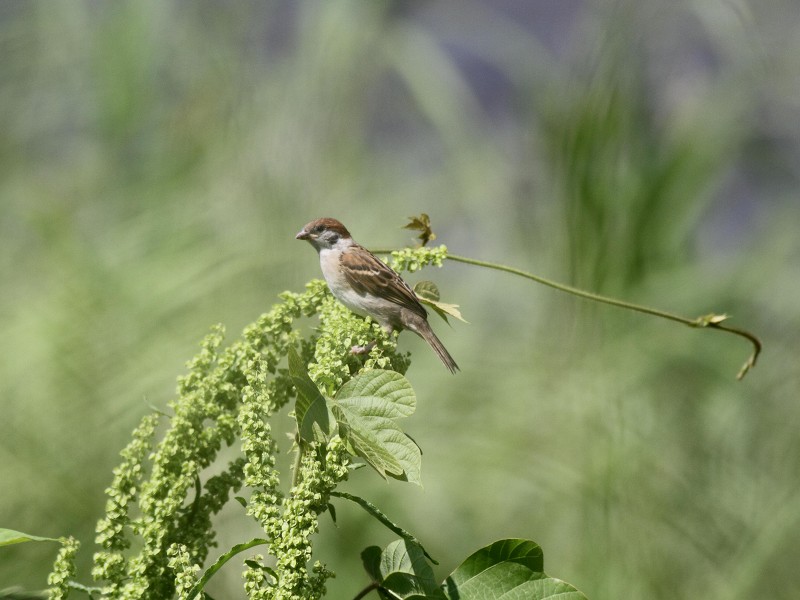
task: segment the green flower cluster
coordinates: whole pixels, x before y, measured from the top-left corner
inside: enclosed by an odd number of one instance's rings
[[[242,451],[247,461],[244,467],[244,484],[253,490],[246,512],[251,516],[266,530],[279,518],[282,495],[279,488],[280,481],[279,474],[275,467],[275,457],[278,451],[277,445],[271,435],[271,426],[263,420],[258,396],[249,389],[243,394],[243,404],[239,416],[242,440]]]
[[[263,554],[255,554],[250,559],[245,562],[247,569],[242,573],[245,580],[244,588],[248,598],[252,600],[267,600],[274,597],[273,593],[275,579],[274,570],[262,566],[264,559]]]
[[[192,563],[188,549],[185,545],[179,544],[173,544],[167,549],[168,565],[175,575],[175,587],[178,600],[187,600],[190,592],[196,583],[196,577],[201,568],[197,565]]]
[[[427,266],[432,266],[441,267],[444,261],[447,257],[447,247],[443,245],[435,247],[405,248],[391,252],[392,260],[390,266],[396,271],[400,272],[404,271],[415,272]]]
[[[405,373],[410,363],[408,355],[401,355],[396,352],[397,333],[387,334],[379,324],[371,320],[358,317],[329,295],[319,308],[320,323],[313,351],[313,358],[308,368],[310,377],[324,394],[331,396],[348,380],[361,369],[383,368]],[[371,342],[375,343],[366,358],[353,353],[352,349],[356,346],[364,347]]]
[[[50,587],[47,591],[47,597],[51,600],[60,600],[67,597],[69,593],[69,583],[75,576],[75,557],[81,545],[74,537],[61,538],[61,546],[53,566],[53,570],[47,577],[47,583]]]
[[[161,441],[154,446],[153,439],[163,415],[145,415],[125,450],[107,492],[106,515],[98,521],[93,576],[101,584],[104,598],[125,599],[184,597],[196,582],[197,572],[216,543],[212,518],[243,485],[252,490],[245,509],[264,529],[276,568],[263,567],[260,556],[246,562],[245,587],[250,598],[299,599],[321,598],[331,572],[320,564],[307,568],[312,556],[311,535],[317,531],[319,514],[327,510],[330,492],[347,477],[350,456],[338,436],[325,443],[302,444],[292,489],[283,494],[275,461],[278,449],[267,420],[294,398],[295,391],[284,360],[290,347],[298,347],[312,379],[329,396],[362,369],[385,368],[405,373],[410,359],[396,352],[396,334],[388,334],[374,322],[357,317],[332,298],[323,280],[309,282],[304,293],[282,293],[280,302],[245,329],[241,339],[221,351],[224,329],[217,325],[203,341],[200,352],[188,365],[188,373],[179,379],[177,399],[170,404],[172,412]],[[77,541],[66,540],[49,580],[53,599],[66,597]],[[395,252],[395,269],[415,270],[429,264],[440,265],[447,249],[440,247]],[[242,455],[229,463],[225,469],[202,484],[199,474],[216,463],[221,448],[232,446],[239,437]],[[319,315],[319,325],[308,339],[302,339],[294,321]],[[374,343],[368,355],[352,353],[352,347]]]
[[[348,476],[349,456],[340,437],[334,437],[325,445],[318,443],[311,444],[302,451],[297,484],[292,489],[282,506],[282,512],[268,519],[264,528],[270,542],[270,554],[278,559],[274,570],[277,581],[274,586],[264,575],[262,565],[258,562],[250,565],[245,575],[245,588],[250,598],[259,598],[281,600],[314,600],[322,597],[325,592],[325,581],[334,574],[317,562],[311,574],[307,567],[312,555],[311,536],[318,531],[318,515],[327,509],[331,491]],[[257,556],[254,561],[263,560]]]
[[[107,579],[113,582],[121,580],[125,575],[125,559],[123,553],[131,544],[126,528],[132,524],[128,514],[128,505],[137,497],[144,472],[144,463],[152,449],[152,438],[159,421],[159,414],[149,414],[144,417],[138,427],[134,430],[131,441],[121,453],[123,462],[113,470],[114,478],[111,486],[107,489],[106,516],[98,521],[96,543],[105,550],[96,554],[93,574],[96,579]],[[113,587],[107,591],[112,592]]]

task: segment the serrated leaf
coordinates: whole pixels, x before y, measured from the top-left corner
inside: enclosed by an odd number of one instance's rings
[[[462,316],[459,309],[459,305],[440,302],[420,298],[421,302],[426,305],[431,307],[437,314],[447,322],[448,322],[447,315],[451,316],[465,323],[469,323]]]
[[[336,400],[341,403],[346,399],[357,402],[375,401],[386,409],[384,415],[388,418],[397,418],[410,416],[416,409],[416,397],[410,382],[402,375],[394,371],[375,369],[358,374],[343,385],[336,395]]]
[[[433,282],[426,279],[415,284],[413,290],[418,297],[418,298],[430,301],[440,301],[440,294],[437,285]]]
[[[363,396],[341,397],[337,396],[334,400],[335,404],[356,412],[363,417],[380,417],[390,419],[397,419],[409,416],[415,411],[415,398],[412,391],[412,395],[402,398],[400,402],[394,402],[388,399],[377,396],[371,396],[367,395]]]
[[[431,308],[446,322],[448,322],[447,316],[449,315],[463,322],[468,323],[462,316],[459,309],[459,305],[441,302],[438,288],[435,283],[428,281],[421,281],[414,286],[414,291],[420,301]]]
[[[430,597],[443,597],[434,578],[433,570],[425,558],[424,551],[419,545],[407,540],[401,539],[389,544],[381,554],[380,571],[383,577],[385,587],[397,591],[397,588],[385,584],[392,575],[403,574],[413,576],[413,578],[399,578],[403,585],[409,588],[409,593],[422,591]]]
[[[345,426],[346,417],[336,411],[336,406],[333,411],[340,423],[340,431],[347,439],[347,449],[354,455],[361,457],[385,479],[389,473],[396,474],[402,474],[402,466],[393,456],[390,451],[381,445],[376,435],[357,424],[353,427]]]
[[[506,539],[494,543],[479,550],[466,559],[447,579],[442,586],[447,598],[454,600],[542,600],[557,598],[561,600],[586,600],[585,596],[574,587],[560,580],[547,576],[543,571],[543,555],[540,547],[532,541],[517,539]]]
[[[418,238],[420,241],[422,246],[425,246],[428,242],[437,239],[431,228],[430,217],[425,213],[423,213],[418,216],[409,217],[409,223],[402,227],[404,228],[421,232]]]
[[[399,373],[383,370],[372,370],[357,375],[343,386],[331,402],[333,413],[338,424],[340,434],[349,450],[361,457],[384,477],[390,476],[402,480],[420,484],[421,452],[414,442],[404,434],[394,420],[412,414],[416,406],[416,398],[410,383]]]
[[[402,600],[415,600],[436,599],[445,600],[445,596],[435,579],[431,567],[425,559],[425,552],[422,547],[413,542],[401,539],[391,543],[382,551],[376,546],[370,546],[361,553],[361,560],[371,579],[380,586],[381,597]]]
[[[395,422],[389,418],[361,413],[359,404],[346,404],[335,402],[334,413],[339,421],[340,432],[346,437],[355,454],[363,458],[382,476],[389,476],[420,485],[421,453],[415,443],[403,433]]]
[[[37,536],[8,529],[0,528],[0,546],[12,545],[15,544],[29,542],[58,542],[61,541],[55,538]]]
[[[290,346],[288,354],[289,372],[297,392],[295,411],[295,416],[300,437],[307,442],[318,440],[324,441],[330,433],[330,423],[328,407],[324,397],[309,376],[305,365],[294,348]]]

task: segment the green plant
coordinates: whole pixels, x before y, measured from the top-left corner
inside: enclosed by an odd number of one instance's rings
[[[326,580],[333,575],[320,561],[312,564],[312,537],[324,512],[335,516],[334,499],[353,501],[401,537],[385,549],[367,548],[362,557],[371,581],[357,598],[374,590],[388,598],[493,598],[498,576],[504,589],[515,589],[526,597],[544,597],[559,590],[583,598],[572,586],[544,575],[540,548],[526,540],[503,540],[474,553],[439,586],[427,561],[435,562],[416,539],[365,499],[337,490],[353,469],[367,464],[382,476],[420,484],[421,453],[415,442],[402,431],[396,421],[415,412],[416,396],[404,375],[410,358],[396,351],[396,334],[388,335],[375,323],[356,317],[332,298],[323,281],[310,281],[304,293],[283,293],[281,302],[245,329],[241,339],[222,350],[223,327],[215,327],[203,342],[201,351],[189,364],[189,373],[179,379],[179,396],[171,405],[171,416],[156,411],[145,416],[135,430],[107,491],[106,515],[98,521],[93,577],[100,585],[91,588],[75,582],[74,557],[80,545],[72,537],[64,540],[49,581],[49,598],[65,598],[72,589],[103,598],[207,598],[204,586],[223,564],[255,546],[266,546],[270,560],[257,553],[244,559],[245,588],[249,598],[314,599],[324,596]],[[245,513],[262,527],[265,535],[233,546],[200,574],[217,540],[211,519],[233,496]],[[275,466],[279,448],[268,420],[293,400],[295,461],[289,489]],[[398,270],[414,270],[443,263],[446,247],[406,249],[394,253],[393,267]],[[50,540],[6,530],[1,544]],[[305,339],[295,321],[318,315],[320,325]],[[425,285],[428,300],[454,315],[455,307],[437,302],[436,286]],[[221,465],[220,450],[239,444],[241,454]],[[349,348],[378,340],[368,356],[355,356]],[[169,423],[161,439],[155,444],[155,432],[163,419]],[[250,497],[234,496],[245,486]]]
[[[371,582],[354,597],[362,598],[374,590],[385,598],[489,599],[511,593],[520,598],[585,598],[573,586],[544,574],[542,550],[533,541],[503,539],[472,554],[439,585],[429,563],[437,564],[416,537],[396,524],[369,501],[337,489],[353,469],[368,465],[381,476],[412,483],[421,484],[421,452],[415,441],[402,431],[397,421],[414,413],[417,395],[404,375],[410,358],[396,351],[396,333],[388,334],[372,320],[358,318],[332,298],[323,281],[314,280],[301,295],[284,291],[281,302],[245,329],[241,340],[221,351],[224,329],[217,325],[205,339],[200,353],[189,363],[189,374],[179,379],[179,398],[173,402],[169,425],[161,441],[154,445],[155,430],[164,415],[158,411],[145,415],[124,451],[107,494],[106,515],[98,522],[93,577],[102,585],[91,588],[75,582],[74,557],[81,545],[73,538],[51,539],[0,529],[0,546],[29,541],[60,541],[62,546],[49,579],[48,598],[65,598],[72,589],[105,598],[209,598],[204,587],[217,571],[232,558],[256,546],[267,546],[270,558],[255,553],[244,560],[245,589],[249,598],[310,599],[323,597],[332,572],[317,560],[309,571],[312,554],[311,536],[318,531],[319,516],[328,511],[335,520],[334,498],[355,502],[401,538],[383,549],[372,545],[360,555]],[[590,300],[656,316],[694,327],[716,328],[747,338],[755,348],[739,375],[740,379],[755,363],[762,344],[752,333],[722,325],[725,314],[691,319],[572,288],[517,269],[458,256],[448,257],[457,261],[506,271]],[[247,515],[260,525],[266,535],[234,545],[199,575],[217,539],[211,518],[244,486],[251,491],[249,498],[235,496]],[[426,214],[413,218],[407,228],[419,230],[422,247],[391,251],[393,269],[413,272],[430,265],[440,266],[448,256],[446,246],[429,248],[424,245],[435,238]],[[292,435],[295,460],[288,493],[283,491],[275,460],[279,450],[268,420],[296,398],[292,413],[297,428]],[[457,305],[441,302],[435,284],[427,281],[417,284],[418,295],[440,315],[461,318]],[[241,454],[203,483],[200,474],[218,465],[221,448],[239,442]],[[301,337],[296,320],[318,315],[320,324],[308,338]],[[350,348],[377,341],[367,356],[355,355]]]

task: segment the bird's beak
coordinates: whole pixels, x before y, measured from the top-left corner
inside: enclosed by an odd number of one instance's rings
[[[308,232],[304,229],[303,228],[295,237],[295,239],[302,240],[307,240],[310,236],[309,232]]]

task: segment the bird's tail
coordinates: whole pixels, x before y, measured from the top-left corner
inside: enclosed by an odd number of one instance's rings
[[[415,332],[419,334],[431,347],[446,367],[454,374],[459,370],[459,368],[455,361],[439,339],[428,325]]]

